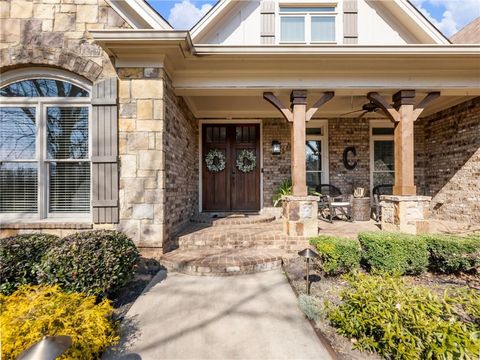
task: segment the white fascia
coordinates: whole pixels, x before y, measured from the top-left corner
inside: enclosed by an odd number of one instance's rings
[[[215,6],[196,23],[190,31],[191,37],[193,41],[201,34],[202,34],[205,29],[226,9],[230,7],[234,3],[240,0],[220,0]]]
[[[130,25],[135,29],[145,29],[168,30],[173,30],[172,26],[146,3],[144,0],[106,0],[107,3]]]
[[[398,8],[409,16],[430,38],[438,44],[451,44],[451,42],[430,22],[420,12],[409,0],[395,0],[394,4],[398,6]],[[385,3],[388,5],[388,2]]]

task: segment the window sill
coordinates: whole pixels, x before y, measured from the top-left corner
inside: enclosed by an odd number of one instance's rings
[[[36,229],[79,229],[93,229],[93,223],[83,222],[55,222],[50,220],[48,221],[44,221],[14,222],[8,222],[0,223],[0,230],[9,229],[29,229],[27,230]]]

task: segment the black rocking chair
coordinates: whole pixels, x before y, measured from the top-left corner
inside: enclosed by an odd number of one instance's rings
[[[338,213],[345,216],[348,221],[353,221],[352,214],[352,209],[353,195],[349,195],[345,196],[341,193],[340,189],[332,185],[328,184],[321,184],[316,187],[315,191],[321,194],[319,205],[319,212],[323,218],[327,219],[325,215],[325,211],[328,210],[328,218],[329,222],[333,224],[333,218],[338,217]]]
[[[393,185],[389,184],[382,184],[375,186],[372,191],[373,197],[373,204],[372,208],[375,218],[376,222],[380,222],[382,217],[381,210],[380,201],[380,196],[385,195],[392,195],[393,193]]]

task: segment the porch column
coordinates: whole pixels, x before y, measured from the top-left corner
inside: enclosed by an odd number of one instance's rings
[[[293,90],[290,97],[291,103],[291,110],[284,105],[272,92],[266,92],[262,95],[266,100],[279,110],[287,121],[293,123],[291,134],[291,164],[292,186],[292,196],[284,196],[282,214],[285,233],[290,236],[307,238],[318,235],[318,203],[319,197],[315,196],[308,196],[306,180],[306,157],[305,153],[306,131],[306,124],[321,106],[333,98],[334,92],[325,92],[322,96],[311,108],[307,110],[307,90]]]
[[[395,122],[394,135],[395,159],[395,183],[393,190],[393,195],[416,195],[416,187],[414,181],[414,118],[415,90],[401,90],[393,95],[393,105],[398,113],[398,122]]]
[[[306,130],[306,116],[307,94],[307,90],[293,90],[291,94],[291,100],[293,115],[293,128],[291,134],[292,153],[291,158],[292,184],[292,190],[293,196],[307,196],[306,171],[306,157],[305,152]]]
[[[439,97],[440,93],[436,92],[430,93],[415,106],[415,90],[400,90],[392,96],[393,105],[391,105],[377,93],[369,93],[367,97],[381,108],[384,112],[395,124],[394,135],[395,157],[395,184],[393,188],[393,195],[387,195],[381,196],[382,218],[382,230],[403,232],[415,234],[428,232],[429,207],[431,198],[427,196],[417,196],[414,180],[414,122],[430,102]]]

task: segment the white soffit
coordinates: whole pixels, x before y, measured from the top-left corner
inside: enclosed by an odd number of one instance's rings
[[[144,29],[167,30],[173,30],[173,27],[160,15],[143,0],[106,0],[107,3],[130,25],[135,29]]]

